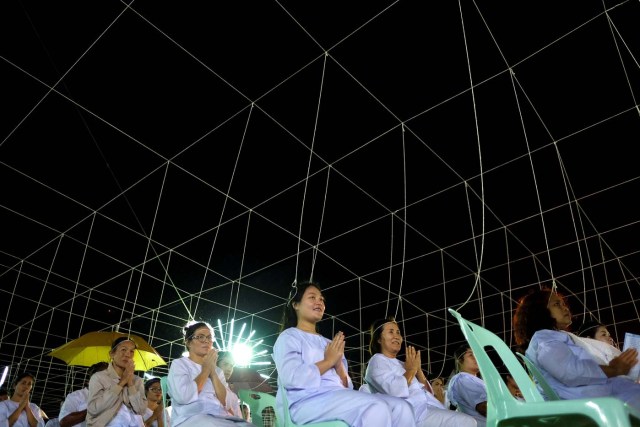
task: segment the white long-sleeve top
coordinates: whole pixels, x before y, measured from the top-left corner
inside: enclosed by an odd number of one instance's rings
[[[420,421],[426,418],[429,406],[441,409],[445,409],[444,405],[427,389],[414,377],[409,385],[404,375],[406,371],[403,362],[395,358],[390,358],[380,353],[376,353],[371,358],[368,363],[365,375],[365,380],[372,392],[382,393],[402,398],[406,400],[413,406],[415,414],[416,420]]]
[[[0,402],[0,427],[9,427],[8,417],[19,407],[19,403],[8,399]],[[36,427],[44,427],[45,423],[42,417],[40,409],[35,403],[28,403],[31,410],[38,423]],[[22,411],[17,421],[13,425],[13,427],[30,427],[26,413]]]
[[[201,372],[202,366],[185,356],[172,361],[169,371],[167,380],[172,409],[171,414],[171,426],[177,427],[186,421],[191,417],[200,414],[206,414],[218,417],[226,417],[230,415],[216,396],[214,387],[210,378],[207,379],[200,393],[198,393],[197,385],[195,379]],[[228,388],[222,369],[216,366],[216,374],[224,386]]]

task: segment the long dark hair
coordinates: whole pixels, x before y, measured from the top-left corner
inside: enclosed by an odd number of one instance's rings
[[[390,316],[384,319],[379,319],[373,322],[370,328],[370,332],[371,338],[369,346],[369,351],[371,356],[382,351],[380,342],[378,342],[382,334],[385,324],[391,322],[396,323],[395,317]]]
[[[539,330],[547,329],[554,330],[556,325],[556,320],[552,317],[548,307],[549,300],[552,293],[552,289],[544,288],[530,290],[527,294],[520,298],[513,319],[513,329],[516,342],[522,350],[526,350],[533,335]],[[558,297],[564,297],[558,293]]]
[[[298,283],[293,291],[293,296],[290,297],[284,308],[281,322],[280,331],[281,332],[290,327],[296,327],[298,322],[297,313],[292,304],[300,302],[306,290],[310,287],[316,287],[321,293],[322,291],[317,282],[305,281],[307,282]],[[316,332],[318,332],[318,328],[316,324]]]

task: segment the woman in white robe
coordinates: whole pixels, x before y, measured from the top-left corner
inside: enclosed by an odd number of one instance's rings
[[[40,427],[44,427],[45,423],[41,414],[40,408],[34,403],[30,402],[30,394],[35,382],[35,377],[28,372],[24,372],[16,377],[12,384],[12,392],[10,398],[0,401],[0,427],[30,427],[35,426]]]
[[[365,379],[371,393],[381,393],[402,398],[413,406],[417,425],[421,427],[475,427],[477,424],[474,418],[468,415],[448,409],[435,397],[431,385],[422,371],[420,352],[411,346],[406,346],[406,353],[405,362],[400,361],[397,356],[402,347],[403,338],[398,325],[393,319],[385,319],[374,322],[370,329],[371,335],[370,352],[372,356],[367,365]]]
[[[207,322],[195,322],[187,325],[184,329],[185,344],[189,352],[188,356],[172,360],[168,375],[168,391],[171,398],[171,427],[225,427],[254,426],[238,416],[231,415],[227,409],[227,401],[226,396],[228,387],[222,369],[216,366],[218,350],[213,348],[213,329]]]
[[[353,427],[408,427],[416,425],[411,406],[402,399],[390,396],[365,393],[353,389],[353,384],[349,376],[344,351],[345,342],[343,333],[339,332],[330,340],[319,334],[316,328],[324,313],[325,307],[324,298],[318,285],[310,282],[297,284],[296,292],[286,305],[282,329],[275,343],[273,356],[278,372],[278,384],[286,390],[291,419],[294,423],[299,424],[335,420],[341,420]],[[276,400],[276,412],[279,418],[283,416],[282,397],[279,390]]]
[[[457,374],[448,381],[447,396],[450,403],[457,407],[457,410],[474,417],[479,427],[483,427],[486,425],[487,403],[487,396],[485,383],[479,376],[479,368],[472,350],[465,344],[456,350],[454,353]]]

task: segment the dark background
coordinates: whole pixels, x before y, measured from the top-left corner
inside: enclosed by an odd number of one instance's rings
[[[86,369],[69,367],[46,353],[88,331],[117,329],[143,335],[168,363],[183,351],[179,328],[192,318],[222,323],[227,334],[231,318],[256,332],[251,341],[267,362],[293,280],[318,280],[328,300],[322,333],[346,332],[351,375],[358,386],[367,359],[368,325],[381,316],[396,315],[408,341],[422,349],[423,368],[432,376],[451,373],[451,355],[463,337],[445,309],[452,307],[512,342],[511,318],[516,299],[532,287],[554,283],[569,299],[578,324],[588,312],[603,321],[621,342],[626,331],[638,332],[639,180],[637,157],[640,130],[639,3],[635,1],[494,2],[485,0],[450,2],[380,1],[86,2],[8,1],[0,5],[0,58],[2,118],[0,130],[0,366],[10,365],[9,381],[25,368],[38,376],[32,399],[54,417],[65,394],[81,386]],[[274,365],[259,365],[260,372],[277,379]],[[166,366],[149,373],[164,376]]]

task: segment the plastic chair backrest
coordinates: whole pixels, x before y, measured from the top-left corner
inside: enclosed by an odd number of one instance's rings
[[[564,400],[545,400],[515,355],[502,339],[490,331],[465,319],[454,309],[447,310],[456,318],[467,341],[474,354],[487,389],[487,427],[508,427],[552,425],[559,426],[582,426],[623,427],[640,426],[640,411],[630,407],[620,400],[613,397],[604,397]],[[522,392],[524,401],[517,400],[511,394],[493,362],[486,351],[485,347],[493,347]]]
[[[276,405],[276,400],[275,396],[264,392],[260,392],[247,389],[241,389],[237,391],[239,399],[249,405],[252,423],[258,427],[266,426],[263,419],[263,410],[269,407],[271,407],[273,411],[273,418],[276,419],[275,415]],[[268,425],[276,425],[275,423],[267,424]]]
[[[165,420],[165,426],[169,425],[169,419],[168,419],[170,411],[171,408],[167,408],[167,403],[168,389],[167,376],[163,376],[161,377],[160,378],[160,383],[162,390],[162,396],[164,412]]]
[[[547,400],[560,400],[560,398],[552,387],[548,383],[539,370],[535,364],[523,354],[516,352],[516,354],[522,359],[526,366],[528,371],[533,377],[538,384],[542,389],[545,396]]]
[[[278,424],[278,427],[299,427],[303,426],[310,427],[350,427],[347,423],[339,420],[331,421],[327,421],[315,423],[306,424],[302,425],[293,423],[290,416],[288,400],[286,394],[286,389],[280,385],[278,389],[278,394],[282,397],[283,407],[283,418],[282,422]],[[322,410],[319,407],[318,410]]]
[[[163,402],[163,406],[166,410],[167,406],[167,395],[168,391],[167,376],[163,376],[161,377],[160,378],[160,383],[162,390]]]

